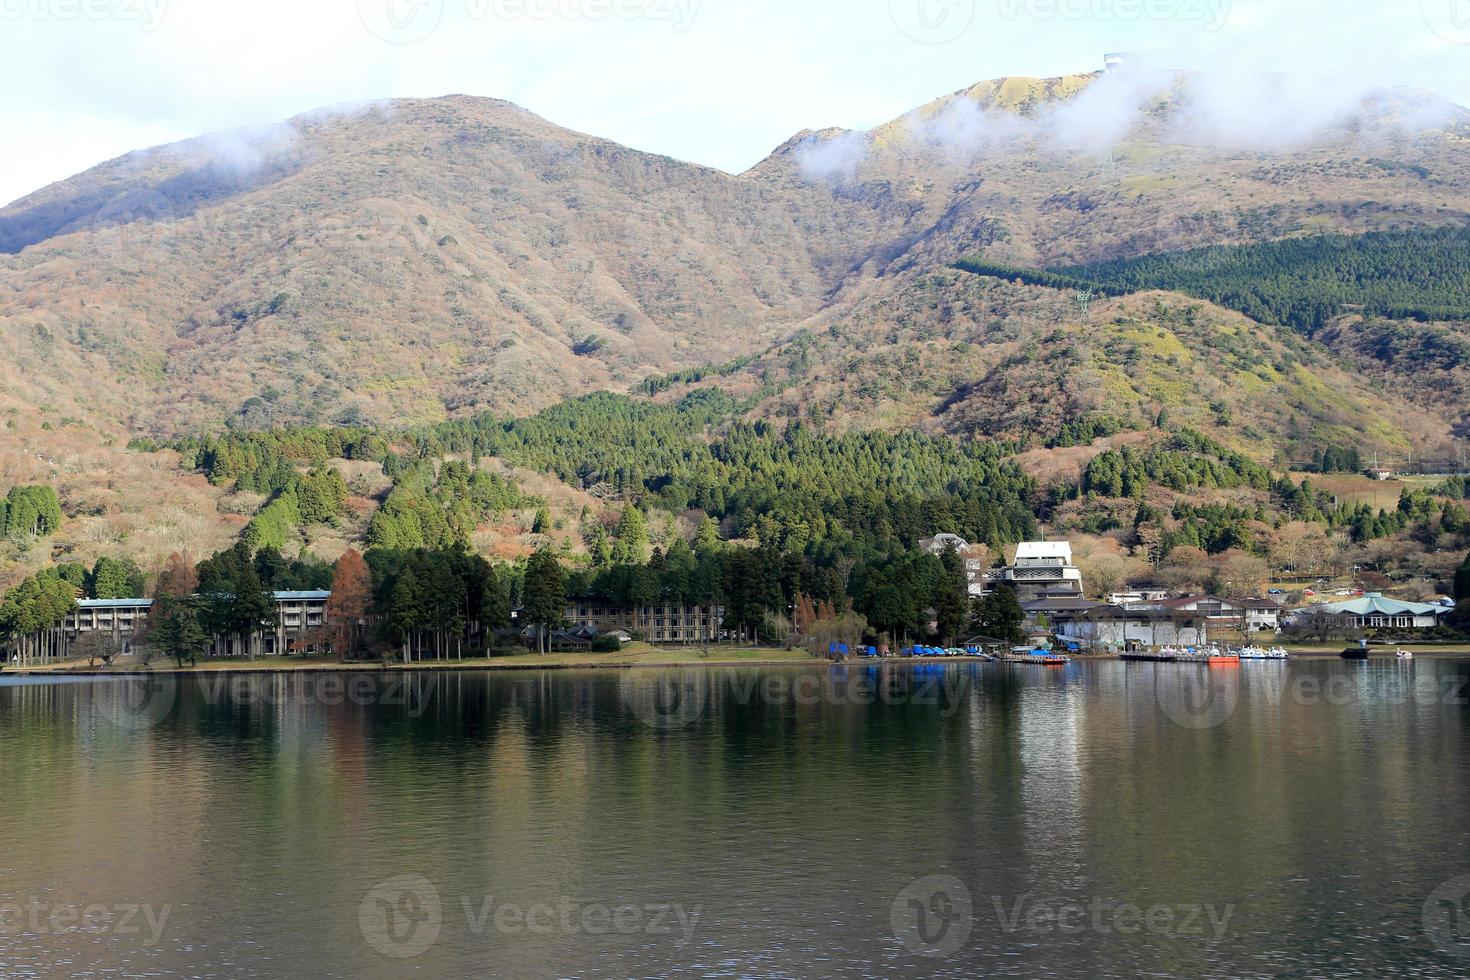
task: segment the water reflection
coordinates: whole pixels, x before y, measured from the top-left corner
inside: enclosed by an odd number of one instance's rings
[[[1469,867],[1466,662],[1422,659],[1414,662],[1252,664],[1229,672],[1172,664],[1075,664],[1063,670],[999,665],[865,665],[723,670],[206,676],[42,682],[0,677],[0,753],[7,846],[0,855],[0,971],[359,976],[722,973],[1168,975],[1402,973],[1464,975],[1449,911],[1426,927],[1425,901]],[[939,957],[919,932],[896,932],[892,912],[918,878],[961,883],[971,910],[963,944]],[[157,942],[117,927],[122,906],[169,911]],[[90,905],[111,911],[84,928],[45,916]],[[925,893],[928,936],[956,905]],[[1130,931],[1132,908],[1155,913],[1149,928]],[[41,908],[45,915],[11,916],[8,906]]]

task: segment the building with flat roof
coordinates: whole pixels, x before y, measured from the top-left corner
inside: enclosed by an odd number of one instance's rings
[[[80,599],[59,626],[60,654],[49,659],[64,659],[71,644],[81,637],[102,634],[108,637],[122,654],[130,653],[137,637],[146,625],[154,600],[145,598],[104,599]],[[253,651],[267,655],[294,652],[292,644],[306,640],[310,645],[313,636],[325,623],[325,608],[332,593],[323,591],[278,591],[273,593],[276,609],[275,621],[272,627],[260,631],[249,639]],[[245,655],[250,652],[240,637],[213,637],[209,655],[220,656]]]
[[[1087,649],[1109,648],[1119,650],[1165,646],[1205,646],[1209,638],[1209,619],[1200,613],[1171,607],[1162,603],[1150,603],[1127,606],[1083,599],[1060,599],[1055,598],[1022,604],[1033,624],[1045,623],[1060,643]]]
[[[1081,570],[1074,563],[1070,542],[1029,542],[1018,545],[1014,563],[997,570],[990,577],[990,586],[1007,586],[1015,590],[1018,600],[1024,603],[1050,598],[1080,598],[1084,595]]]
[[[1231,600],[1208,595],[1200,595],[1164,600],[1161,605],[1184,612],[1197,613],[1205,617],[1213,628],[1219,632],[1255,633],[1260,632],[1280,632],[1282,607],[1273,600],[1255,597]]]
[[[567,601],[563,618],[574,628],[591,628],[600,633],[621,632],[637,635],[652,643],[690,643],[718,642],[724,609],[714,604],[682,604],[665,601],[639,605],[625,605],[601,599],[575,598]]]

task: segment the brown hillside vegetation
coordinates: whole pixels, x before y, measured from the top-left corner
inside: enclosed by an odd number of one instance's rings
[[[1295,144],[1246,148],[1190,130],[1192,80],[1182,75],[1130,80],[1087,74],[1054,80],[1001,79],[949,96],[867,134],[803,133],[744,176],[733,176],[567,131],[506,102],[458,96],[310,114],[264,132],[230,133],[131,154],[43,190],[0,211],[0,343],[8,387],[27,403],[160,434],[237,424],[363,419],[399,425],[483,409],[529,412],[573,392],[624,387],[646,375],[759,352],[814,315],[833,317],[938,265],[977,251],[999,261],[1052,263],[1220,241],[1257,240],[1301,233],[1455,223],[1470,214],[1466,113],[1417,93],[1385,93]],[[1104,107],[1128,121],[1102,133],[1080,126]]]
[[[1222,242],[1251,242],[1308,234],[1464,224],[1470,220],[1470,114],[1421,92],[1379,92],[1306,132],[1272,119],[1270,143],[1221,128],[1196,75],[1084,75],[1053,79],[1001,78],[952,94],[866,133],[802,132],[745,175],[731,175],[572,133],[504,101],[458,96],[312,113],[263,131],[222,134],[127,155],[0,208],[0,489],[33,480],[59,487],[68,521],[43,547],[0,555],[13,570],[50,558],[127,554],[152,563],[182,545],[202,555],[233,539],[259,502],[182,473],[173,455],[126,452],[129,437],[361,420],[392,428],[490,410],[523,415],[590,390],[626,390],[650,376],[750,357],[749,366],[700,383],[759,398],[754,416],[813,418],[831,430],[916,427],[961,438],[1030,438],[1027,467],[1045,480],[1078,472],[1093,449],[1037,449],[1075,419],[1114,416],[1130,428],[1112,441],[1147,440],[1159,412],[1264,462],[1297,463],[1324,445],[1352,445],[1372,453],[1449,452],[1452,426],[1466,426],[1465,324],[1340,321],[1314,341],[1180,295],[1157,293],[1079,303],[1077,295],[953,271],[957,257],[1041,266]],[[598,519],[599,503],[535,473],[514,476],[550,506],[553,527],[532,536],[533,513],[510,515],[476,532],[481,549],[511,559],[542,543],[577,553],[584,511]],[[384,490],[379,473],[347,473],[353,495],[342,527],[305,529],[300,545],[331,558],[359,539]]]
[[[768,377],[797,381],[761,407],[770,416],[818,414],[861,426],[915,426],[962,435],[1051,438],[1068,419],[1110,414],[1137,428],[1149,428],[1160,412],[1264,462],[1292,459],[1323,445],[1354,444],[1404,455],[1409,449],[1449,451],[1450,428],[1444,421],[1385,385],[1342,369],[1324,349],[1284,329],[1266,326],[1210,304],[1163,292],[1092,301],[1085,314],[1071,292],[1026,286],[948,269],[917,278],[891,295],[854,305],[846,315],[776,348],[749,368]]]

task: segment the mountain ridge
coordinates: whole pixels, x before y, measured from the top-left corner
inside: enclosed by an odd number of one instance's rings
[[[220,426],[367,420],[384,425],[428,421],[481,410],[531,412],[573,392],[630,388],[646,377],[759,354],[810,328],[822,328],[967,255],[1039,267],[1227,241],[1470,222],[1470,169],[1465,166],[1469,113],[1415,105],[1403,92],[1366,99],[1380,114],[1445,118],[1445,129],[1411,133],[1390,126],[1365,143],[1366,125],[1337,126],[1315,143],[1266,150],[1172,143],[1159,139],[1161,121],[1207,102],[1188,77],[1122,73],[988,80],[942,97],[864,133],[829,128],[799,132],[739,176],[570,131],[507,101],[465,95],[391,101],[305,113],[256,133],[222,132],[126,155],[0,209],[0,277],[0,338],[8,348],[16,400],[133,432],[168,435]],[[1100,105],[1144,110],[1107,130],[1107,154],[1069,136],[1058,121],[1098,113]],[[1373,145],[1388,157],[1344,156]]]

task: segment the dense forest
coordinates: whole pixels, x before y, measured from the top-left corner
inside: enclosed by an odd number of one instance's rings
[[[37,538],[46,536],[54,532],[64,518],[58,496],[52,487],[43,485],[17,486],[11,487],[4,498],[0,498],[0,534],[14,542],[23,545]]]
[[[609,492],[670,511],[699,509],[725,522],[729,536],[758,538],[761,543],[800,553],[810,547],[860,553],[883,543],[911,546],[942,528],[996,547],[1034,535],[1037,527],[1032,505],[1035,483],[1009,458],[1012,446],[974,441],[962,443],[912,432],[894,434],[871,431],[831,436],[801,422],[780,426],[734,419],[731,399],[716,392],[697,391],[671,407],[607,393],[569,401],[525,420],[490,416],[439,425],[412,434],[420,456],[430,457],[447,453],[499,457],[515,464],[552,473],[567,483],[585,488],[604,486]]]
[[[957,533],[999,560],[1007,546],[1039,535],[1039,517],[1070,507],[1082,532],[1110,537],[1157,568],[1218,560],[1236,581],[1249,581],[1284,535],[1319,540],[1285,526],[1314,527],[1359,545],[1406,534],[1439,547],[1470,535],[1464,480],[1405,493],[1393,510],[1348,503],[1305,480],[1299,483],[1197,431],[1165,424],[1093,455],[1072,480],[1041,487],[1016,462],[1019,445],[875,431],[832,433],[807,421],[749,421],[731,396],[703,388],[672,402],[605,393],[570,400],[526,418],[487,415],[395,432],[353,427],[236,432],[175,442],[187,468],[262,499],[235,545],[196,564],[177,555],[150,588],[157,603],[156,645],[182,662],[195,656],[207,637],[226,637],[240,650],[270,611],[270,590],[332,589],[333,647],[364,655],[391,649],[406,659],[484,652],[518,607],[542,644],[570,596],[624,603],[721,604],[732,636],[779,640],[805,610],[819,609],[888,641],[926,640],[937,617],[939,639],[954,641],[969,631],[1006,632],[1015,610],[991,609],[988,623],[970,602],[960,559],[920,547],[939,531]],[[107,559],[92,568],[62,565],[35,574],[7,595],[0,633],[15,638],[60,621],[78,594],[102,598],[142,594],[146,578],[136,566]],[[334,568],[299,548],[309,525],[343,525],[350,492],[339,462],[373,463],[376,502],[358,499],[355,537],[366,553],[349,552]],[[545,501],[480,462],[492,457],[583,490],[579,527],[554,538]],[[493,563],[475,552],[474,535],[485,523],[533,509],[537,551]],[[0,511],[39,533],[61,521],[60,508],[49,488],[19,487]],[[1124,422],[1100,414],[1071,420],[1049,445],[1060,450],[1124,432]],[[1326,447],[1313,458],[1313,469],[1330,474],[1362,467],[1352,447]]]
[[[1309,336],[1349,308],[1387,319],[1470,320],[1470,227],[1399,232],[1378,232],[1355,236],[1325,235],[1238,246],[1218,246],[1046,270],[1017,269],[976,258],[959,261],[958,267],[977,274],[1021,281],[1035,285],[1117,295],[1154,289],[1176,291],[1234,309],[1262,323],[1288,326]],[[1435,358],[1459,355],[1459,348],[1442,348]]]

